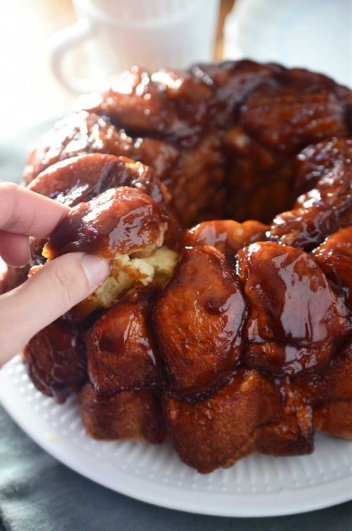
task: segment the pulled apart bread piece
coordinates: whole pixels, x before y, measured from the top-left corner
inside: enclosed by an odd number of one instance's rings
[[[167,206],[168,196],[166,189],[159,181],[152,169],[126,158],[100,154],[88,154],[63,161],[53,165],[36,177],[28,186],[31,190],[44,194],[72,207],[68,215],[52,234],[43,249],[43,257],[49,261],[64,253],[78,251],[97,254],[111,261],[111,274],[102,286],[91,296],[73,310],[72,314],[77,319],[82,319],[98,308],[108,308],[123,295],[136,285],[148,285],[152,283],[163,283],[168,279],[176,264],[178,256],[174,250],[164,245],[165,237],[172,239],[172,230],[178,230],[174,217],[169,224],[170,217]]]
[[[137,189],[127,187],[111,188],[87,202],[83,202],[73,208],[52,234],[43,250],[44,257],[51,260],[63,253],[78,251],[95,254],[110,260],[112,265],[111,275],[105,282],[78,310],[85,315],[100,307],[108,307],[117,301],[118,297],[125,293],[136,283],[148,286],[156,277],[160,280],[170,275],[176,263],[177,256],[172,250],[162,247],[167,227],[167,218],[158,204],[145,194]]]

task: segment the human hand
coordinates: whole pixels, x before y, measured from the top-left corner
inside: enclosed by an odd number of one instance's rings
[[[109,273],[109,263],[99,257],[82,253],[68,253],[48,263],[39,271],[20,286],[0,296],[0,366],[22,349],[32,336],[89,295],[105,280]],[[0,182],[0,255],[8,265],[19,267],[27,265],[30,259],[28,236],[44,238],[50,234],[69,211],[68,207],[12,183]]]

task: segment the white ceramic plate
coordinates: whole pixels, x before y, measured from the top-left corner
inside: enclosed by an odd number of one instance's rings
[[[352,499],[352,443],[318,435],[316,439],[316,450],[312,455],[292,458],[274,458],[259,455],[244,459],[228,470],[219,470],[207,475],[199,474],[182,463],[168,444],[157,446],[142,443],[124,442],[97,442],[87,436],[80,419],[75,398],[70,399],[63,405],[58,405],[53,399],[46,397],[34,388],[19,357],[16,357],[0,371],[0,399],[4,407],[23,430],[46,451],[71,468],[94,481],[121,493],[160,506],[209,515],[258,517],[291,514],[326,507]]]

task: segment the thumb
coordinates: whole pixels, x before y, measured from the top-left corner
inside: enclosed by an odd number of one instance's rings
[[[19,287],[5,294],[0,297],[0,366],[22,349],[32,336],[91,294],[105,279],[109,275],[110,267],[108,262],[96,256],[82,253],[68,253],[48,263],[39,271]]]

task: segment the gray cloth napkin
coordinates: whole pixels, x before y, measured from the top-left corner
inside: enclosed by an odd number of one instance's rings
[[[20,430],[0,406],[0,530],[21,531],[147,531],[225,531],[229,530],[240,531],[352,531],[352,502],[329,509],[295,516],[261,519],[246,519],[222,518],[194,515],[160,508],[136,501],[102,487],[80,476],[55,460],[43,451]],[[19,181],[28,148],[53,124],[49,122],[29,129],[13,138],[0,142],[0,179]]]
[[[131,499],[102,487],[82,477],[58,462],[42,450],[23,433],[0,407],[0,517],[4,530],[19,531],[133,531],[229,531],[312,531],[317,530],[352,531],[352,502],[329,509],[300,515],[265,519],[245,519],[223,518],[195,515],[160,508]]]

